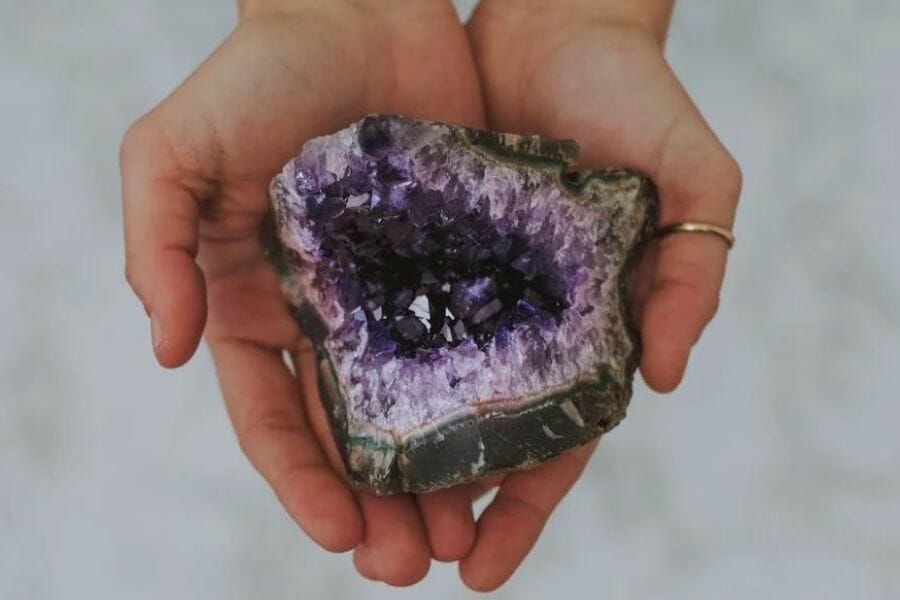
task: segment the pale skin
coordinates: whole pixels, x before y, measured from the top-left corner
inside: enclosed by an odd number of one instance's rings
[[[473,126],[577,138],[582,147],[581,167],[630,166],[650,174],[661,190],[661,223],[699,219],[731,228],[741,183],[738,166],[711,131],[664,60],[662,50],[672,4],[669,0],[484,0],[465,29],[446,0],[246,0],[238,27],[187,81],[128,131],[121,150],[125,223],[127,277],[150,317],[154,350],[160,365],[178,367],[189,359],[204,336],[214,359],[224,399],[241,447],[298,525],[326,551],[353,551],[353,563],[363,576],[395,585],[410,585],[425,577],[432,559],[458,562],[461,579],[474,590],[491,590],[505,583],[529,552],[554,508],[579,477],[596,444],[575,450],[535,469],[434,493],[379,498],[349,485],[319,404],[308,341],[288,313],[275,277],[261,253],[256,232],[266,208],[266,188],[271,177],[311,137],[333,131],[370,112],[391,112]],[[690,350],[715,312],[725,268],[726,246],[713,236],[681,234],[664,238],[648,255],[637,276],[637,319],[645,351],[640,367],[645,382],[662,393],[676,388],[683,375]],[[494,484],[499,492],[476,523],[471,501]]]

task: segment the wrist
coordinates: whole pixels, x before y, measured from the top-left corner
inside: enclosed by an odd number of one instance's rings
[[[643,33],[650,37],[661,47],[665,41],[671,16],[674,0],[482,0],[478,10],[488,12],[498,17],[520,20],[526,25],[538,21],[551,24],[553,28],[594,23],[605,27],[625,29]]]

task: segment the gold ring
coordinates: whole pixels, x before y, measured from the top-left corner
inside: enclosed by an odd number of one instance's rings
[[[658,230],[657,235],[660,237],[675,233],[706,233],[716,235],[726,243],[730,250],[735,244],[735,236],[730,230],[713,224],[698,222],[682,222],[669,225]]]

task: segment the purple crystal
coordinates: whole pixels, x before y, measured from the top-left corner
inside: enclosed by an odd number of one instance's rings
[[[288,298],[316,344],[323,381],[333,382],[323,390],[351,474],[380,491],[432,488],[544,458],[596,436],[622,418],[638,349],[628,324],[622,288],[627,264],[652,225],[655,202],[650,182],[632,172],[611,170],[570,178],[564,172],[575,151],[573,143],[481,132],[392,116],[373,116],[330,136],[310,140],[271,185],[279,256],[293,257],[282,266],[281,275]],[[504,447],[525,433],[493,439],[490,431],[520,409],[547,444]],[[434,429],[474,418],[474,425],[453,429],[466,438],[465,449],[451,449],[451,429]],[[435,443],[432,453],[398,456],[405,449]],[[480,447],[482,454],[467,467],[458,461]],[[508,408],[482,414],[481,408],[497,403]]]
[[[309,231],[318,242],[324,271],[320,273],[322,280],[340,279],[344,306],[362,303],[369,313],[383,309],[378,319],[396,323],[388,329],[396,345],[397,356],[429,355],[435,348],[454,347],[470,339],[484,347],[497,333],[498,324],[509,329],[543,311],[558,318],[567,307],[567,288],[548,248],[530,244],[523,234],[502,234],[490,219],[490,200],[483,194],[475,202],[458,176],[450,176],[444,185],[425,186],[390,150],[391,131],[387,121],[368,119],[359,126],[359,146],[365,156],[348,162],[341,177],[303,199]],[[416,295],[424,295],[435,309],[427,320],[409,315],[409,307]],[[390,201],[374,205],[366,199],[378,190],[386,190]],[[459,333],[448,340],[443,332],[445,323]],[[520,310],[519,300],[527,300],[532,310]],[[325,178],[319,173],[310,173],[306,179]],[[412,323],[418,318],[421,327]],[[453,328],[459,320],[463,326]]]

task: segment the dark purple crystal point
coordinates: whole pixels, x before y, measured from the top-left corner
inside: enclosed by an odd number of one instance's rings
[[[624,417],[639,347],[628,322],[625,282],[629,265],[655,225],[655,194],[649,180],[631,171],[613,170],[566,174],[578,151],[573,142],[497,134],[391,116],[371,116],[335,134],[311,140],[272,183],[273,218],[268,235],[270,251],[296,315],[316,344],[322,396],[350,474],[358,481],[382,493],[435,489],[492,473],[532,465],[600,435]]]

